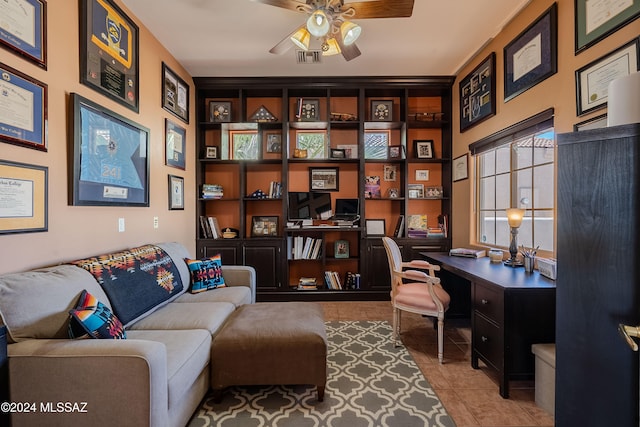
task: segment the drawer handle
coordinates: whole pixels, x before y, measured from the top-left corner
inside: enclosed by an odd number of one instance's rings
[[[486,299],[482,299],[481,302],[483,305],[488,305],[489,303],[490,302]]]
[[[482,342],[486,342],[484,343],[488,342],[489,338],[485,336],[482,336],[481,338]]]

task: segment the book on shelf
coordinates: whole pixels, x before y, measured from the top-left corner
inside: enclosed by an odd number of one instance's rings
[[[411,230],[418,230],[426,232],[427,228],[427,215],[421,214],[415,215],[409,215],[407,218],[407,224],[406,224],[408,231],[407,235]]]
[[[333,290],[342,290],[343,288],[342,281],[341,281],[339,273],[335,271],[325,271],[325,283],[327,288]]]
[[[302,290],[313,290],[317,289],[317,281],[315,277],[301,277],[299,280],[297,289]]]
[[[448,216],[445,214],[443,214],[438,216],[438,226],[442,229],[445,238],[448,237]]]
[[[201,233],[203,238],[210,238],[217,239],[222,238],[222,233],[218,223],[217,218],[211,216],[207,216],[201,215],[199,219],[200,221]]]
[[[273,181],[271,181],[269,189],[269,192],[268,197],[272,199],[275,199],[282,198],[282,186],[281,182]]]
[[[396,238],[400,238],[403,236],[404,228],[404,223],[405,219],[404,215],[399,215],[394,232],[393,236]]]
[[[289,260],[310,259],[319,259],[322,254],[322,250],[323,238],[318,238],[299,236],[287,236],[287,256]]]
[[[223,186],[216,184],[202,184],[202,190],[201,195],[203,199],[221,199],[223,196]]]
[[[380,176],[366,176],[365,185],[365,198],[381,198],[380,180]]]
[[[474,258],[481,258],[486,256],[486,251],[477,249],[465,248],[452,248],[449,253],[450,256],[454,256]]]
[[[356,290],[360,288],[360,274],[358,273],[354,273],[349,271],[345,274],[345,278],[344,289],[349,290]]]
[[[442,238],[446,237],[444,230],[440,227],[428,227],[427,230],[427,237],[438,237]]]

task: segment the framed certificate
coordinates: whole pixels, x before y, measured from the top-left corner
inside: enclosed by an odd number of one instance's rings
[[[169,210],[184,210],[184,178],[178,176],[172,175],[168,175],[168,192]]]
[[[70,204],[75,205],[108,206],[128,206],[149,207],[149,129],[133,122],[73,92],[71,96],[73,114],[70,133],[73,158],[70,191]]]
[[[81,0],[80,23],[80,79],[82,83],[138,113],[139,107],[139,28],[112,0]]]
[[[47,4],[45,0],[14,0],[0,2],[0,16],[4,17],[0,21],[0,43],[35,63],[45,69],[47,68],[46,59],[46,12]]]
[[[186,131],[187,130],[168,119],[165,119],[165,151],[166,155],[165,164],[185,171]]]
[[[577,54],[583,51],[639,17],[640,17],[640,0],[575,0],[575,53]]]
[[[2,93],[2,104],[0,108],[0,141],[21,145],[47,152],[47,85],[0,63],[0,73],[2,77],[0,81],[0,93]]]
[[[0,160],[0,193],[2,197],[2,203],[0,203],[0,234],[32,232],[48,231],[48,220],[47,216],[48,204],[48,171],[47,167]]]
[[[163,93],[162,104],[163,108],[176,116],[186,123],[189,123],[189,85],[174,72],[163,62],[162,65],[162,95]]]

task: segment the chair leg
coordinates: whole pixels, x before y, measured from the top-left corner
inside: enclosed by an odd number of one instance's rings
[[[437,326],[438,330],[438,359],[440,364],[444,363],[443,362],[443,349],[444,321],[442,318],[438,318],[438,322]]]
[[[392,339],[395,347],[398,347],[398,340],[400,332],[400,323],[401,315],[400,317],[401,310],[400,310],[395,307],[393,309]]]

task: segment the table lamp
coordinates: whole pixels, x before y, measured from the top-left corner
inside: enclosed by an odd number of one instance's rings
[[[509,248],[510,258],[504,261],[504,265],[514,267],[523,266],[523,262],[516,259],[518,252],[517,238],[518,230],[522,222],[525,213],[524,209],[515,208],[506,209],[506,212],[511,234],[511,239]]]

